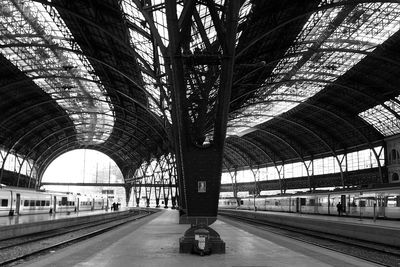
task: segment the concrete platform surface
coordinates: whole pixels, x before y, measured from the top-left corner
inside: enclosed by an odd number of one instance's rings
[[[226,243],[226,254],[214,254],[203,257],[191,254],[179,254],[179,239],[189,225],[178,225],[178,212],[167,210],[150,216],[144,219],[127,224],[114,230],[67,248],[61,249],[50,254],[22,264],[24,266],[34,267],[55,266],[94,266],[98,267],[107,266],[174,266],[220,266],[257,266],[261,267],[270,266],[294,266],[299,267],[322,266],[377,266],[361,260],[328,250],[289,239],[272,234],[261,233],[256,235],[218,220],[212,226]]]
[[[371,242],[374,243],[384,245],[398,247],[400,248],[400,232],[399,221],[377,220],[368,219],[360,221],[356,218],[341,216],[325,216],[315,215],[278,212],[273,212],[237,210],[233,209],[234,210],[219,210],[220,215],[228,214],[239,215],[246,218],[259,220],[265,222],[270,223],[320,232],[327,233],[338,236]]]

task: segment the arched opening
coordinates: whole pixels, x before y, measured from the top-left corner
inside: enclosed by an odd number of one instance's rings
[[[399,181],[399,175],[397,173],[393,173],[392,176],[392,181]]]
[[[53,191],[77,193],[84,195],[97,196],[101,196],[106,198],[111,202],[116,202],[126,205],[125,194],[125,189],[121,186],[111,186],[124,183],[123,176],[120,170],[114,161],[105,154],[95,150],[85,149],[77,149],[63,154],[53,161],[46,170],[43,176],[42,183],[62,183],[79,184],[79,186],[73,185],[43,185],[44,189]],[[84,184],[94,184],[100,184],[97,186],[88,186]]]

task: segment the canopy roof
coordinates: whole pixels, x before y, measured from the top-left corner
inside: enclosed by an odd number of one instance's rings
[[[33,159],[40,173],[59,155],[75,148],[92,148],[103,152],[115,160],[126,178],[136,170],[142,162],[172,153],[171,115],[170,111],[171,99],[165,63],[168,58],[168,32],[164,1],[158,0],[132,1],[0,0],[0,143],[3,149]],[[228,169],[299,161],[382,145],[384,138],[399,133],[399,84],[400,6],[396,1],[314,1],[286,0],[278,1],[242,1],[236,44],[236,58],[223,168]],[[194,65],[198,76],[188,77],[187,91],[190,116],[195,120],[202,101],[207,100],[208,117],[204,118],[206,127],[201,130],[209,143],[215,115],[213,111],[217,94],[211,89],[205,97],[198,88],[209,81],[202,73],[216,65],[220,58],[207,53],[215,48],[216,37],[215,13],[222,19],[225,15],[225,0],[214,1],[195,1],[196,12],[192,18],[190,46],[186,66]],[[185,12],[183,1],[180,12]]]

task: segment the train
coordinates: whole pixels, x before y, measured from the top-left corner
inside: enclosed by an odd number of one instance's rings
[[[85,211],[100,210],[104,209],[107,204],[107,199],[100,197],[84,196],[70,193],[52,192],[19,188],[0,186],[0,216],[27,215],[32,214],[70,212]]]
[[[391,188],[363,189],[365,190],[358,189],[354,190],[321,192],[309,193],[300,193],[284,195],[266,196],[260,196],[256,197],[252,196],[239,198],[220,198],[219,203],[219,209],[236,209],[255,210],[314,214],[327,215],[339,215],[364,218],[369,218],[400,219],[400,187],[389,187]],[[338,208],[339,201],[341,204],[340,215]]]

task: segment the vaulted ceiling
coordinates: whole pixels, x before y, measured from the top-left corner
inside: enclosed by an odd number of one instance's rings
[[[35,162],[40,175],[58,155],[77,148],[92,148],[110,155],[126,176],[144,162],[173,152],[171,124],[171,97],[167,80],[168,35],[164,1],[138,0],[124,1],[14,0],[0,0],[0,146],[3,150],[25,156]],[[400,5],[394,1],[313,1],[287,0],[277,1],[251,0],[242,2],[237,37],[236,54],[230,110],[223,168],[228,169],[299,161],[382,145],[384,138],[399,133],[400,55]],[[192,52],[204,55],[212,48],[215,41],[215,26],[209,10],[214,10],[222,19],[225,15],[225,0],[213,1],[195,1],[197,11],[192,19]],[[208,135],[216,118],[211,114],[207,119],[204,135]],[[203,66],[212,66],[216,58],[201,56]],[[188,83],[188,94],[196,95],[196,87]],[[192,1],[178,1],[182,7]]]

